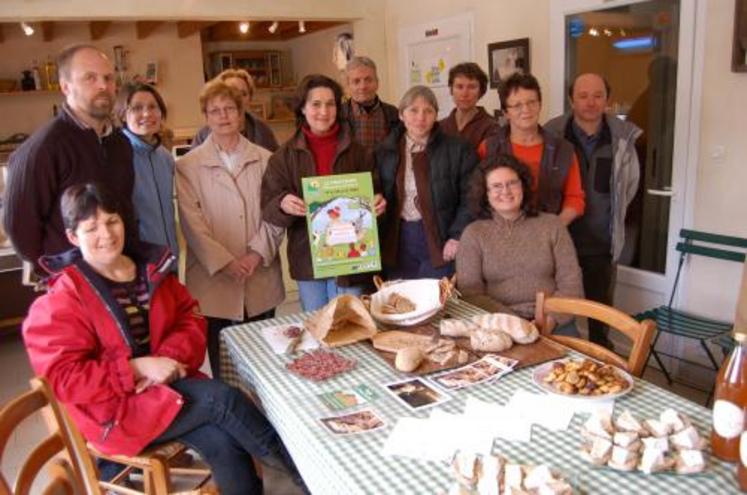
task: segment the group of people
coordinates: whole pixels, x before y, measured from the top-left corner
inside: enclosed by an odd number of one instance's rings
[[[639,170],[634,144],[641,130],[604,112],[611,90],[599,74],[580,74],[568,90],[572,112],[540,126],[541,90],[533,75],[516,73],[501,86],[500,97],[508,123],[503,128],[477,103],[487,90],[487,75],[471,61],[453,66],[447,79],[456,108],[440,122],[436,95],[424,85],[407,90],[396,107],[380,100],[375,62],[366,57],[352,57],[345,71],[350,98],[332,77],[310,74],[299,83],[295,104],[296,132],[280,146],[268,125],[247,111],[255,89],[252,78],[243,70],[227,70],[204,85],[198,100],[207,125],[197,133],[191,151],[175,162],[160,140],[168,108],[155,87],[140,83],[127,85],[115,96],[114,71],[108,57],[90,44],[66,48],[57,61],[65,102],[59,115],[29,138],[10,158],[4,225],[18,253],[48,277],[48,292],[34,303],[24,324],[24,336],[34,371],[46,377],[88,440],[104,452],[134,454],[146,446],[178,437],[196,448],[212,466],[222,493],[246,493],[248,487],[262,487],[248,456],[272,458],[285,453],[272,427],[247,398],[219,381],[219,334],[227,325],[272,317],[285,296],[278,250],[287,234],[287,261],[304,311],[316,310],[341,293],[366,293],[370,274],[314,279],[300,182],[303,177],[371,171],[385,278],[457,277],[458,288],[467,299],[486,308],[533,318],[536,292],[589,298],[610,304],[616,262],[623,245],[625,212],[637,189]],[[186,289],[176,280],[177,217],[186,243]],[[594,342],[609,345],[604,327],[592,327],[589,335]],[[198,375],[207,348],[213,380]],[[559,318],[555,332],[576,333],[572,322]],[[144,424],[143,410],[154,412]]]

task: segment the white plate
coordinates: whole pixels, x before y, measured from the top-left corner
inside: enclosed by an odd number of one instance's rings
[[[615,367],[617,373],[621,376],[628,382],[628,386],[623,390],[617,393],[611,394],[590,396],[577,394],[572,395],[560,393],[551,385],[544,382],[544,378],[550,373],[554,364],[560,362],[568,362],[568,358],[547,362],[540,365],[533,370],[532,378],[535,385],[544,391],[557,396],[569,399],[583,401],[600,401],[622,397],[627,394],[632,390],[634,383],[633,378],[625,371],[617,367]]]
[[[404,281],[385,286],[371,296],[371,313],[373,317],[384,323],[399,325],[411,325],[428,319],[441,309],[439,279],[417,279]],[[393,291],[408,298],[416,305],[416,309],[408,313],[392,314],[385,314],[380,309]]]

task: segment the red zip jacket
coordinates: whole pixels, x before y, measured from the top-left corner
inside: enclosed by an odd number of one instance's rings
[[[83,262],[76,248],[61,255],[43,258],[41,263],[57,273],[50,282],[49,291],[34,302],[23,325],[23,335],[30,360],[35,373],[46,378],[59,401],[63,403],[84,437],[101,452],[109,454],[136,455],[163,432],[172,422],[184,403],[182,397],[167,385],[155,385],[135,394],[135,378],[129,363],[133,351],[125,331],[124,315],[104,283],[88,265]],[[149,315],[151,338],[151,355],[169,357],[186,365],[189,377],[204,376],[198,371],[204,359],[206,342],[206,322],[198,311],[197,303],[169,269],[175,258],[166,249],[142,243],[149,256],[134,260],[147,265],[149,291],[151,295]]]

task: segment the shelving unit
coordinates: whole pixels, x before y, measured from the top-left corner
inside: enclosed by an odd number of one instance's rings
[[[231,51],[211,53],[212,66],[213,72],[212,77],[229,68],[244,69],[252,75],[258,88],[269,87],[276,87],[282,84],[282,79],[281,52],[273,50],[245,50],[241,51]]]

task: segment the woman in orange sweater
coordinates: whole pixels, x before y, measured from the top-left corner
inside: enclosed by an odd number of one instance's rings
[[[535,205],[539,211],[556,214],[565,225],[569,225],[573,220],[583,214],[585,207],[585,195],[582,187],[579,164],[572,144],[556,134],[544,130],[539,124],[539,118],[541,107],[541,90],[537,80],[533,75],[516,73],[507,79],[499,91],[502,106],[505,110],[509,125],[501,129],[498,135],[488,138],[479,145],[478,152],[481,159],[499,154],[513,155],[528,166],[532,175],[532,191],[536,198]]]

